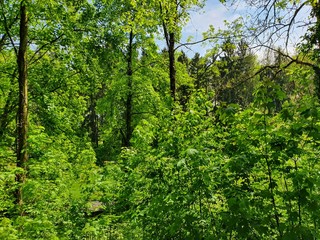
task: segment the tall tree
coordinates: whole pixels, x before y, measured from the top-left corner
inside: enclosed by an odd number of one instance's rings
[[[163,0],[159,2],[160,18],[162,22],[164,36],[167,47],[169,64],[170,89],[171,97],[176,101],[176,74],[175,53],[177,48],[176,43],[180,41],[181,35],[181,29],[188,20],[190,16],[189,11],[191,8],[203,6],[204,0],[173,0],[175,1],[167,0]]]
[[[124,139],[123,144],[124,147],[128,147],[130,146],[130,142],[132,135],[133,130],[132,127],[132,121],[133,99],[133,92],[132,79],[133,71],[132,67],[133,59],[133,50],[134,52],[133,46],[134,42],[133,44],[134,37],[133,30],[131,30],[129,34],[129,40],[127,50],[127,79],[128,77],[127,84],[127,90],[125,115],[125,124],[126,126]]]
[[[28,1],[21,1],[20,6],[20,41],[18,54],[17,58],[18,70],[19,92],[18,121],[17,119],[17,166],[23,169],[23,172],[20,171],[16,176],[17,181],[20,185],[17,190],[16,195],[16,200],[17,204],[21,206],[23,204],[23,200],[21,184],[25,182],[26,166],[28,159],[27,141],[28,127],[28,92],[27,69],[27,57],[28,35],[28,16],[27,9]]]
[[[279,53],[277,48],[272,48],[275,43],[283,44],[282,41],[285,40],[285,47],[287,48],[291,40],[292,32],[299,31],[298,29],[301,25],[305,26],[308,31],[302,36],[306,41],[295,42],[294,44],[299,46],[299,50],[309,55],[310,60],[306,60],[300,55],[294,56],[287,50],[280,53],[287,58],[289,62],[285,68],[289,66],[293,63],[296,63],[310,67],[314,72],[314,94],[320,101],[320,88],[319,47],[320,39],[319,35],[320,23],[320,6],[319,1],[315,0],[295,1],[290,1],[276,0],[272,1],[266,0],[258,1],[246,0],[248,7],[255,9],[251,17],[252,22],[250,24],[248,38],[251,38],[255,46],[255,47],[266,48],[272,51]],[[236,1],[230,1],[233,5]],[[220,0],[224,3],[229,1]],[[316,21],[310,21],[310,19],[314,19]]]

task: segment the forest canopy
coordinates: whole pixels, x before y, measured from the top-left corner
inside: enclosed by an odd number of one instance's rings
[[[291,1],[276,0],[216,1],[230,8],[240,6],[249,9],[248,14],[226,24],[222,29],[212,24],[200,39],[184,41],[184,27],[192,18],[194,10],[203,11],[209,0],[2,0],[0,7],[0,239],[100,239],[148,240],[159,239],[229,239],[261,239],[305,240],[320,239],[320,2],[315,0]],[[206,48],[206,54],[192,53],[194,46]],[[300,36],[297,43],[292,43],[297,30]]]

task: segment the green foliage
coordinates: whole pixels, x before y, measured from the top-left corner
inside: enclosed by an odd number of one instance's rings
[[[123,150],[121,164],[125,174],[125,186],[120,192],[119,203],[125,214],[126,220],[131,219],[132,229],[140,228],[144,237],[148,239],[165,239],[169,238],[186,239],[230,239],[230,235],[233,239],[263,239],[276,238],[289,239],[293,236],[300,238],[314,238],[318,237],[317,218],[318,178],[317,174],[319,166],[318,157],[318,149],[319,127],[316,123],[319,116],[319,107],[310,96],[305,96],[301,101],[284,103],[280,113],[275,113],[276,105],[272,99],[284,99],[285,95],[274,83],[264,83],[255,91],[256,104],[243,110],[237,105],[222,106],[214,113],[211,104],[201,92],[192,95],[186,111],[179,108],[175,109],[173,119],[168,112],[158,124],[154,123],[154,133],[150,135],[156,141],[150,146],[150,140],[145,142],[149,147],[143,145],[140,141],[133,150]]]
[[[158,1],[69,1],[29,1],[29,42],[28,57],[29,105],[28,160],[26,169],[16,167],[16,121],[18,88],[15,51],[8,35],[2,35],[0,67],[0,239],[315,239],[319,239],[320,191],[319,163],[320,125],[320,109],[314,72],[310,67],[318,63],[318,55],[307,52],[312,42],[304,49],[306,62],[298,66],[276,54],[274,66],[260,66],[248,45],[240,36],[243,32],[241,19],[229,24],[226,31],[214,32],[213,26],[204,37],[224,36],[224,41],[213,40],[214,46],[204,57],[197,54],[191,59],[185,54],[176,52],[177,101],[173,102],[170,93],[167,53],[158,51],[154,36],[164,21],[169,29],[178,32],[190,16],[188,10],[202,6],[203,1],[161,1],[162,13]],[[0,32],[9,33],[14,41],[18,39],[19,25],[14,20],[9,30],[5,24],[4,15],[9,23],[18,14],[19,4],[15,1],[4,1],[1,5],[1,17]],[[123,147],[124,134],[127,129],[128,96],[131,96],[131,120],[132,134],[129,145]],[[23,202],[17,205],[16,190],[22,189]],[[276,7],[284,10],[288,4],[284,1],[277,1]],[[17,182],[17,173],[25,173],[24,181]],[[129,40],[131,31],[133,35],[131,46]],[[132,47],[131,63],[128,55]],[[232,31],[240,34],[234,37]]]

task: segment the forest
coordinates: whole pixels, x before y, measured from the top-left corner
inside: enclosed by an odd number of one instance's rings
[[[197,39],[184,40],[183,29],[191,19],[194,11],[203,11],[209,0],[1,0],[0,5],[0,240],[62,239],[115,240],[209,240],[256,239],[311,240],[320,239],[320,4],[318,0],[221,0],[216,2],[230,8],[240,4],[250,10],[247,15],[226,23],[222,29],[212,25]],[[207,49],[205,54],[189,51],[194,46]],[[293,34],[301,31],[298,41],[293,45]]]

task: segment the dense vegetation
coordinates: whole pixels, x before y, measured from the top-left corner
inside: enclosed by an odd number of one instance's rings
[[[196,54],[191,58],[181,50],[196,43],[180,43],[182,28],[189,18],[190,10],[203,7],[205,2],[198,0],[97,0],[93,1],[47,0],[2,0],[0,4],[0,233],[0,239],[255,239],[320,239],[320,105],[320,5],[318,1],[246,1],[258,14],[251,19],[257,28],[245,28],[250,23],[239,20],[228,24],[224,30],[215,30],[212,26],[199,42],[210,42],[213,47],[203,56]],[[309,22],[294,56],[272,45],[275,35],[285,36],[287,43],[297,15],[304,7],[310,10]],[[269,51],[261,60],[251,51],[258,44]],[[160,37],[165,41],[165,48],[160,51],[157,42]]]

